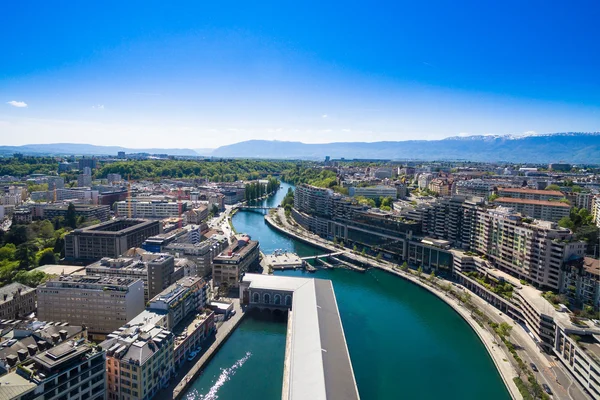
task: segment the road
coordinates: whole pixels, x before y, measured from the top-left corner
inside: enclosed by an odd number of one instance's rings
[[[554,398],[578,400],[588,400],[589,398],[579,387],[578,385],[563,368],[559,361],[541,351],[536,345],[523,326],[517,323],[509,317],[474,294],[471,300],[495,322],[499,324],[503,322],[509,323],[513,327],[510,337],[511,341],[516,345],[518,354],[528,366],[533,362],[537,367],[539,371],[534,373],[540,383],[546,383],[552,390]]]

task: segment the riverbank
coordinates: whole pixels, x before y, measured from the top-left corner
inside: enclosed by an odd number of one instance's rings
[[[242,320],[245,315],[241,307],[239,299],[232,299],[234,304],[235,314],[225,321],[219,326],[215,335],[215,340],[199,359],[185,374],[178,383],[171,387],[167,387],[162,395],[170,397],[175,400],[180,398],[186,391],[189,385],[193,383],[196,378],[207,364],[226,341]],[[158,396],[159,392],[156,398],[163,398]]]
[[[451,297],[436,287],[428,284],[410,273],[396,270],[395,265],[382,260],[376,260],[369,257],[353,254],[354,259],[400,277],[425,289],[442,300],[461,316],[475,332],[485,347],[510,394],[513,399],[523,399],[513,379],[519,375],[510,362],[511,355],[506,353],[503,348],[499,347],[494,336],[472,318],[469,310],[457,300]],[[331,252],[338,251],[340,249],[327,241],[305,230],[297,225],[293,225],[288,221],[283,211],[278,209],[275,213],[265,216],[266,223],[274,229],[282,233],[312,246]]]

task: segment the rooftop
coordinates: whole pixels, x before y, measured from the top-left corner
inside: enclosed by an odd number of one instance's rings
[[[37,387],[38,385],[22,377],[15,372],[11,373],[7,374],[0,377],[0,399],[11,399],[18,398],[23,395],[31,391]]]
[[[20,292],[28,292],[36,289],[19,283],[12,283],[5,286],[0,287],[0,303],[13,300],[14,294]],[[5,300],[4,296],[7,296]]]
[[[158,221],[154,221],[143,219],[138,219],[120,218],[83,228],[74,230],[73,233],[89,233],[109,235],[113,236],[117,234],[125,234],[136,230],[136,229],[148,227],[154,224],[158,224]]]
[[[589,273],[593,275],[598,275],[600,278],[600,260],[589,257],[584,257],[584,269]]]
[[[125,289],[132,285],[135,282],[139,279],[112,277],[106,277],[90,275],[62,275],[48,281],[39,287],[79,287],[84,286],[89,289],[106,290],[120,290]]]
[[[503,187],[498,188],[499,192],[517,193],[528,194],[536,194],[541,195],[552,196],[563,197],[563,193],[559,191],[551,190],[541,190],[525,188],[517,188]]]
[[[525,204],[546,206],[559,207],[570,209],[571,206],[569,204],[558,201],[535,200],[506,197],[500,197],[493,201],[499,203]]]
[[[85,267],[81,266],[69,265],[62,265],[48,264],[35,268],[34,271],[40,271],[50,275],[64,275],[81,274],[85,274]]]

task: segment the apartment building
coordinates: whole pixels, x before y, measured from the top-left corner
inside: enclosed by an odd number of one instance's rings
[[[105,258],[86,267],[86,273],[90,275],[113,278],[130,279],[139,279],[143,282],[144,296],[144,302],[148,301],[172,284],[184,276],[184,268],[176,267],[174,257],[168,254],[154,253],[143,253],[135,257]]]
[[[68,260],[95,261],[105,257],[116,258],[123,254],[129,249],[135,247],[140,247],[144,241],[149,237],[159,234],[161,230],[159,221],[154,221],[139,219],[129,219],[121,218],[80,229],[76,229],[65,236],[65,258]]]
[[[481,179],[472,179],[470,180],[463,180],[456,182],[455,187],[454,185],[456,195],[459,195],[471,197],[481,197],[485,199],[489,197],[493,193],[494,189],[494,184],[490,182],[485,181]]]
[[[17,365],[25,362],[35,355],[40,353],[68,340],[76,340],[82,338],[87,338],[87,329],[82,326],[71,325],[65,322],[44,321],[30,320],[0,320],[0,328],[3,336],[0,340],[1,344],[0,351],[0,375],[16,370]]]
[[[161,387],[166,384],[174,373],[174,337],[173,333],[146,319],[144,320],[134,320],[108,335],[106,340],[98,346],[106,352],[107,400],[148,400],[154,397]]]
[[[47,399],[90,400],[104,400],[106,393],[105,351],[82,338],[77,340],[69,340],[41,353],[34,355],[15,371],[3,376],[0,388],[0,398],[8,400],[43,400]]]
[[[141,312],[144,308],[144,294],[143,283],[140,279],[113,278],[85,275],[68,275],[51,279],[38,287],[38,319],[43,320],[61,320],[77,325],[85,325],[92,336],[100,338],[121,326]]]
[[[184,222],[187,224],[194,224],[198,225],[204,222],[208,217],[209,213],[208,206],[204,205],[199,206],[191,209],[183,214],[184,218]]]
[[[92,184],[92,177],[90,174],[82,173],[84,174],[79,174],[77,178],[77,187],[81,188],[84,187],[90,187]]]
[[[228,245],[227,239],[223,236],[213,236],[207,240],[199,243],[171,243],[163,248],[164,251],[176,257],[183,257],[188,259],[194,263],[194,270],[189,272],[192,277],[193,276],[206,277],[212,273],[212,269],[213,259],[221,253]]]
[[[390,186],[378,185],[380,186],[366,187],[349,187],[349,195],[353,197],[361,196],[366,198],[377,199],[381,197],[390,197],[393,199],[397,199],[397,190],[394,186]]]
[[[555,200],[559,200],[565,197],[563,193],[559,191],[549,190],[541,190],[526,188],[498,187],[498,196],[503,197],[520,199],[531,200],[541,200],[546,201]]]
[[[188,201],[179,202],[159,200],[147,201],[143,201],[136,199],[131,199],[133,200],[119,201],[114,204],[116,214],[120,216],[129,216],[129,209],[131,209],[131,218],[147,218],[160,219],[180,216],[181,213],[185,213],[190,205]]]
[[[449,196],[451,193],[451,185],[448,181],[444,179],[436,178],[431,181],[428,186],[428,190],[441,196]]]
[[[563,271],[563,277],[562,281],[561,292],[566,294],[570,300],[581,305],[589,305],[596,309],[600,308],[600,261],[590,257],[583,258],[574,260],[567,264]]]
[[[0,288],[0,319],[18,319],[23,318],[35,311],[36,307],[36,289],[19,283],[11,283]]]
[[[256,241],[252,241],[249,237],[245,236],[240,238],[216,257],[213,259],[213,270],[212,275],[214,284],[219,285],[226,283],[231,287],[238,287],[242,275],[246,272],[251,270],[258,265],[259,253],[259,243]]]
[[[500,197],[493,201],[499,205],[512,208],[516,211],[532,218],[548,221],[558,222],[560,219],[569,215],[571,207],[569,204],[558,201],[539,200],[519,198],[504,197]]]
[[[206,305],[208,285],[202,278],[196,277],[185,277],[171,285],[149,301],[147,309],[153,311],[161,311],[167,314],[167,320],[165,328],[171,330],[186,318],[199,312]]]
[[[511,208],[499,207],[495,209],[479,210],[472,249],[486,255],[493,265],[500,269],[508,272],[519,278],[535,284],[540,287],[558,290],[560,286],[561,269],[567,260],[571,258],[581,258],[585,255],[586,242],[575,241],[571,231],[549,221],[529,220],[516,213]]]
[[[118,183],[119,183],[123,180],[121,174],[115,173],[110,173],[108,174],[107,175],[107,180],[109,184]]]

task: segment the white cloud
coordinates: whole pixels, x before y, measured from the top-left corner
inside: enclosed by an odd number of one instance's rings
[[[92,106],[92,109],[100,110],[104,110],[104,108],[105,108],[103,104],[97,104],[99,105]]]
[[[28,106],[27,103],[21,101],[17,101],[13,100],[6,103],[8,104],[15,107],[20,108],[24,108]]]
[[[470,134],[466,132],[461,132],[457,135],[460,137],[465,137],[470,136]]]
[[[323,118],[328,118],[328,115],[327,114],[323,114],[322,117]]]

